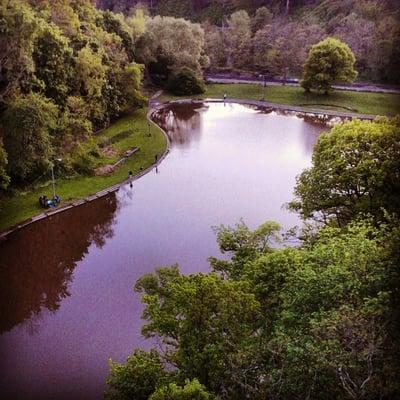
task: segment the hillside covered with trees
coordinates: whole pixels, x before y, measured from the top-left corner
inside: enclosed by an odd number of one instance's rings
[[[139,9],[132,17],[97,9],[91,0],[60,0],[54,1],[12,0],[1,3],[0,10],[0,186],[3,190],[27,185],[35,182],[48,172],[53,160],[62,156],[63,162],[57,166],[57,176],[73,176],[77,174],[93,174],[94,167],[105,154],[98,144],[93,139],[92,132],[108,125],[124,112],[147,105],[147,96],[143,87],[144,77],[152,74],[154,84],[184,85],[187,79],[194,84],[189,88],[193,93],[196,84],[202,92],[202,70],[209,63],[204,51],[204,33],[199,25],[171,17],[162,17],[147,18]]]
[[[250,1],[236,0],[169,0],[165,1],[149,0],[98,0],[97,4],[102,8],[128,14],[136,7],[144,7],[151,15],[166,15],[185,18],[197,22],[201,22],[206,34],[206,50],[211,62],[209,70],[245,70],[257,73],[264,72],[273,77],[288,75],[299,77],[308,51],[311,45],[328,36],[336,37],[349,45],[356,57],[360,80],[368,80],[399,83],[398,66],[400,62],[400,35],[398,2],[391,0],[380,1],[374,0],[255,0]]]

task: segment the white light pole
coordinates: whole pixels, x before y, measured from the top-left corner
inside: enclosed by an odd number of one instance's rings
[[[56,194],[55,189],[55,185],[54,168],[54,162],[51,162],[51,166],[52,182],[53,193],[53,197],[54,199]],[[59,158],[54,160],[55,161],[61,162],[63,160]]]
[[[263,96],[262,100],[265,101],[266,84],[267,75],[265,74],[260,74],[259,77],[262,78],[263,78]]]

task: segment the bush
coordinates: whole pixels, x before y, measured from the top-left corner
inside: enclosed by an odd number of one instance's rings
[[[195,72],[188,68],[184,68],[172,75],[167,84],[167,89],[172,93],[176,95],[183,95],[200,94],[205,92],[205,85],[202,79],[199,78],[195,73]]]

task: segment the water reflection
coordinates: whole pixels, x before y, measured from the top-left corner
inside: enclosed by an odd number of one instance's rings
[[[206,108],[202,102],[195,102],[193,103],[175,103],[167,106],[156,112],[153,116],[154,121],[162,127],[166,131],[169,136],[171,141],[173,144],[183,148],[188,148],[193,140],[200,140],[201,130],[201,117],[200,112]]]
[[[58,309],[62,300],[69,296],[69,286],[72,280],[75,267],[87,252],[89,246],[93,243],[100,248],[105,244],[106,239],[113,236],[113,219],[118,204],[114,194],[109,196],[45,219],[11,235],[8,240],[0,244],[0,332],[9,331],[15,326],[35,316],[34,322],[43,309],[54,311]]]

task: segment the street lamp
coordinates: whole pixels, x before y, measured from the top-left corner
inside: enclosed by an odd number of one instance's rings
[[[264,74],[260,74],[259,77],[262,78],[263,78],[263,96],[262,100],[265,101],[266,84],[266,82],[267,76],[264,72]]]
[[[52,182],[53,194],[53,198],[55,198],[56,194],[55,189],[55,185],[54,168],[54,162],[51,162],[51,166]],[[62,159],[60,158],[56,158],[58,159],[54,159],[54,161],[62,162]]]

